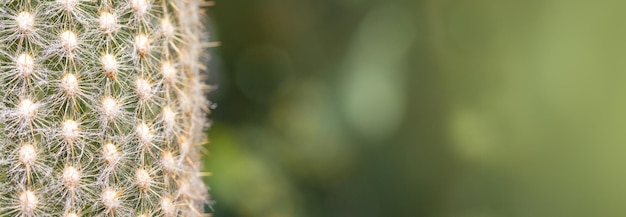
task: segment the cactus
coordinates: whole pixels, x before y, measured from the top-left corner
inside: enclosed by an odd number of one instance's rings
[[[202,8],[205,4],[199,0],[0,0],[0,216],[204,216],[204,207],[208,201],[207,189],[200,176],[199,150],[204,141],[208,100],[204,96],[207,89],[200,72],[204,70],[199,61],[203,47]]]

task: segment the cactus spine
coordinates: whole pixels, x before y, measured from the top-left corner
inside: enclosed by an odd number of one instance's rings
[[[0,0],[0,216],[202,216],[208,198],[206,188],[200,177],[199,147],[204,141],[207,106],[199,56],[202,52],[201,3],[197,0]]]

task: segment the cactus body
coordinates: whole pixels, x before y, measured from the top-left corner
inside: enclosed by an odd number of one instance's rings
[[[201,36],[200,7],[198,0],[0,0],[0,216],[201,216],[207,199],[206,188],[200,177],[198,150],[204,139],[206,109],[205,90],[200,73]]]

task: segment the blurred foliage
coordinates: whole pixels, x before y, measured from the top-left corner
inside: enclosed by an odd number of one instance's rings
[[[626,161],[626,103],[624,82],[626,66],[626,13],[626,2],[614,0],[587,1],[582,0],[286,0],[220,0],[210,12],[221,46],[215,51],[212,79],[220,88],[209,97],[219,105],[212,115],[214,122],[206,167],[213,175],[209,177],[217,217],[411,216],[456,217],[525,216],[625,216],[626,178],[622,171]]]

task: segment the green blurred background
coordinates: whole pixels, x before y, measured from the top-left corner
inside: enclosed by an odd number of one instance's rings
[[[619,0],[219,0],[209,13],[215,29],[213,37],[223,45],[212,51],[211,82],[219,88],[209,96],[218,105],[211,115],[213,121],[208,148],[211,154],[204,166],[214,175],[208,176],[216,217],[373,217],[378,216],[483,217],[626,216],[626,8],[626,1]]]

